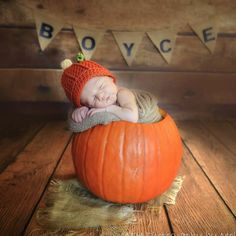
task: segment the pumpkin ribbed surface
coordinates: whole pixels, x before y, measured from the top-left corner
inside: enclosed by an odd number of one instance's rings
[[[99,125],[88,130],[74,135],[72,145],[72,155],[77,176],[80,182],[86,187],[95,195],[107,201],[122,203],[139,203],[147,201],[163,193],[169,187],[176,176],[180,165],[182,154],[182,144],[179,132],[174,121],[168,113],[165,113],[164,119],[158,122],[145,124],[122,121],[113,122],[107,125]]]

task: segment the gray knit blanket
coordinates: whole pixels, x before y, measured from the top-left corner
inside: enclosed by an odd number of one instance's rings
[[[138,123],[151,123],[159,121],[163,118],[159,110],[157,98],[152,94],[146,91],[142,90],[135,89],[131,89],[136,99],[139,115]],[[102,112],[96,113],[92,116],[86,118],[80,123],[75,122],[71,117],[73,110],[74,109],[70,109],[68,113],[68,126],[70,131],[75,132],[82,132],[87,130],[97,125],[104,125],[110,123],[114,121],[120,121],[121,119],[117,116],[112,113],[108,112]]]

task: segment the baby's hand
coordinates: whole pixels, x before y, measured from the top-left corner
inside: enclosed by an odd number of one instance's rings
[[[82,122],[82,121],[88,114],[89,108],[85,106],[79,108],[77,108],[73,111],[72,115],[72,119],[76,122],[78,123]]]
[[[93,116],[95,113],[100,112],[105,112],[106,110],[106,108],[92,108],[88,111],[87,116],[89,117]]]

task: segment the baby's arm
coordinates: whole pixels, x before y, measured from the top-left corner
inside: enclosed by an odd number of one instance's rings
[[[106,112],[110,112],[120,117],[120,119],[136,123],[138,120],[138,108],[137,106],[135,97],[133,93],[129,90],[125,88],[121,88],[123,89],[120,89],[117,95],[117,99],[120,106],[115,105],[111,105],[106,108]]]

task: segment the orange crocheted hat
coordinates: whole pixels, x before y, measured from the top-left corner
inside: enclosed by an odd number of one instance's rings
[[[64,71],[61,78],[61,84],[64,89],[65,93],[67,97],[76,107],[80,107],[81,105],[80,100],[80,96],[83,88],[88,80],[95,76],[108,76],[112,78],[114,83],[116,83],[116,79],[114,75],[107,69],[99,64],[93,61],[89,60],[84,60],[84,56],[82,54],[78,54],[77,59],[79,62],[71,64],[73,63],[71,61],[67,59],[62,62],[62,64],[64,63],[68,65],[64,66],[62,65],[63,68],[67,67]]]

